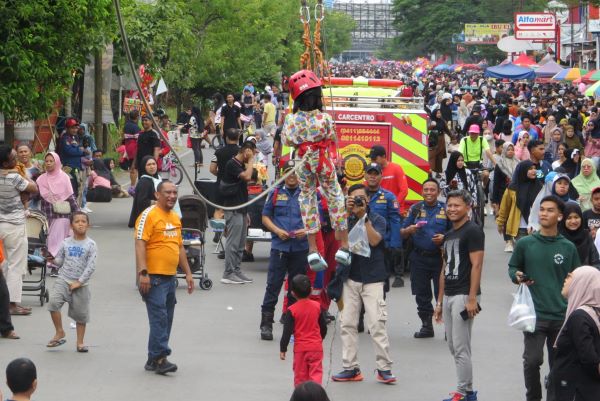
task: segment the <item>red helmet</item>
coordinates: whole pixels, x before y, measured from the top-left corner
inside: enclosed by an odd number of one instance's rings
[[[316,88],[322,86],[321,80],[311,71],[307,70],[301,70],[292,75],[289,80],[289,89],[292,99],[294,100],[301,94],[310,89]]]

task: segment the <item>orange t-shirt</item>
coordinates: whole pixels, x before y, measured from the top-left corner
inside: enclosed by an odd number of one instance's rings
[[[3,245],[3,243],[1,239],[0,241],[0,264],[4,262]]]
[[[179,216],[173,211],[166,212],[156,205],[153,205],[142,212],[136,221],[136,227],[135,238],[146,242],[146,268],[149,274],[172,275],[176,274],[179,261],[179,254],[182,243],[181,227],[182,227]]]

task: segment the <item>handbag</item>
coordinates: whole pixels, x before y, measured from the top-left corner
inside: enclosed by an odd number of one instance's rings
[[[239,192],[240,188],[239,187],[239,182],[231,183],[227,183],[223,181],[219,181],[219,191],[223,196],[227,197],[231,197],[235,195]]]
[[[69,202],[67,201],[59,201],[52,204],[52,209],[55,214],[57,214],[66,215],[71,214],[71,206]]]

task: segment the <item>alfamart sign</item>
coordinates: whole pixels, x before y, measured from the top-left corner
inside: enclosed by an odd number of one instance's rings
[[[523,40],[535,40],[552,41],[556,39],[556,15],[549,13],[515,13],[515,38]]]

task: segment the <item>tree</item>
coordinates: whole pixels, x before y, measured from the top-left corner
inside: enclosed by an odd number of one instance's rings
[[[351,47],[352,32],[356,26],[356,21],[349,15],[343,12],[333,11],[326,14],[326,17],[324,21],[324,30],[323,35],[325,40],[323,45],[326,45],[326,53],[324,50],[324,55],[328,58],[339,55],[340,54]]]
[[[74,72],[82,69],[91,53],[111,40],[115,27],[111,0],[0,0],[0,37],[4,38],[0,54],[0,112],[4,114],[6,120],[24,121],[48,115],[56,101],[64,96],[73,80]],[[10,133],[6,132],[7,142],[11,142]]]

